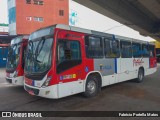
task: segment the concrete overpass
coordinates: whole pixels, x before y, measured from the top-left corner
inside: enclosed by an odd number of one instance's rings
[[[160,0],[73,0],[93,10],[102,14],[119,22],[135,30],[139,31],[140,34],[145,36],[149,36],[155,39],[160,41]]]

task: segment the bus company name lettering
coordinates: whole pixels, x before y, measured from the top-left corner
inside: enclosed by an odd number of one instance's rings
[[[139,66],[143,64],[144,63],[143,58],[139,58],[139,59],[136,60],[135,58],[133,61],[133,66]]]
[[[65,36],[73,38],[81,38],[81,36],[76,35],[72,34],[68,34]]]

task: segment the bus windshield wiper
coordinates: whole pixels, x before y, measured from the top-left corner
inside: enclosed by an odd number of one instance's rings
[[[36,69],[37,63],[41,63],[41,61],[37,60],[37,58],[39,55],[43,47],[45,39],[42,38],[38,43],[38,45],[36,45],[34,51],[33,48],[33,41],[32,43],[32,47],[31,45],[32,51],[32,53],[31,51],[33,58],[32,56],[32,61],[33,67],[32,65],[33,68],[32,69],[34,72]],[[41,44],[42,40],[43,41],[42,46]],[[40,50],[39,48],[40,44],[41,45]],[[33,70],[33,69],[34,69],[35,70]]]
[[[29,40],[28,47],[31,47],[31,49],[28,49],[27,52],[28,53],[27,58],[30,57],[32,62],[34,58],[33,53],[33,43],[34,42],[30,41]]]
[[[40,41],[38,45],[36,51],[37,49],[36,54],[37,52],[37,57],[39,55],[44,45],[45,40],[44,36]],[[40,48],[39,50],[39,47],[41,42],[43,42]]]

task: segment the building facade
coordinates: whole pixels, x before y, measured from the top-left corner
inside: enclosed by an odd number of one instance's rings
[[[55,24],[69,24],[69,0],[8,0],[8,4],[9,22],[9,34],[12,35],[16,35],[29,34],[34,31],[40,28]]]
[[[8,35],[8,24],[0,23],[0,35]]]

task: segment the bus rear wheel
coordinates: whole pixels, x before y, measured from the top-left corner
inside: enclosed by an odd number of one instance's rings
[[[139,69],[138,76],[138,78],[136,80],[137,83],[139,83],[143,82],[144,78],[144,73],[143,69]]]
[[[98,81],[96,76],[89,76],[87,79],[85,88],[85,92],[83,94],[84,96],[90,98],[88,97],[93,97],[97,95],[100,88],[99,89]]]

